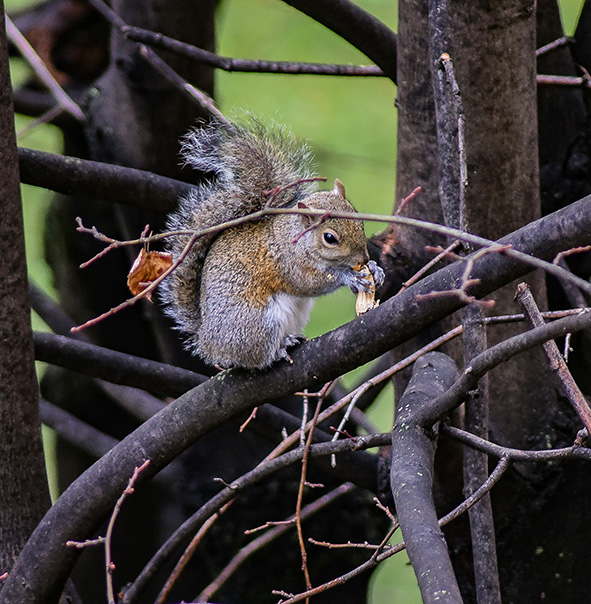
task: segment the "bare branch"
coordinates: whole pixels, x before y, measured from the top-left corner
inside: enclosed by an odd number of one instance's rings
[[[19,148],[19,161],[21,181],[25,184],[46,188],[63,194],[95,198],[167,214],[175,208],[179,198],[188,194],[192,186],[186,183],[142,170],[22,148]]]
[[[259,60],[253,60],[225,57],[177,40],[164,35],[134,26],[125,26],[122,31],[127,38],[133,41],[164,49],[192,59],[196,61],[228,72],[269,73],[297,75],[301,74],[316,75],[344,76],[385,77],[384,72],[376,66],[370,65],[347,65],[312,63]]]
[[[516,462],[529,462],[536,463],[554,460],[575,459],[591,460],[591,449],[582,446],[578,443],[566,448],[542,450],[526,450],[516,449],[499,445],[455,427],[444,424],[441,427],[442,434],[447,435],[464,444],[492,456],[500,458],[506,458]]]
[[[295,520],[295,515],[284,522],[281,526],[277,526],[246,545],[235,555],[219,574],[194,600],[198,602],[207,602],[232,575],[246,559],[266,545],[286,532]],[[349,492],[354,488],[352,484],[345,483],[301,509],[300,514],[300,519],[305,520],[321,509],[323,509],[339,497]]]
[[[424,356],[415,363],[412,377],[404,393],[397,402],[396,419],[392,435],[391,485],[399,521],[404,535],[407,551],[420,588],[422,599],[425,604],[444,602],[461,604],[462,600],[445,541],[439,528],[432,491],[435,444],[433,434],[417,421],[417,411],[421,406],[428,405],[452,385],[457,375],[457,369],[451,357],[435,352]]]
[[[587,433],[591,435],[591,409],[587,400],[580,390],[567,366],[565,359],[561,354],[556,344],[552,339],[543,344],[543,348],[550,362],[551,367],[563,386],[567,396],[586,429]],[[527,318],[529,324],[533,327],[546,325],[527,284],[521,283],[517,288],[516,299]]]
[[[198,89],[186,81],[153,51],[142,44],[138,44],[139,54],[154,68],[179,90],[184,93],[192,100],[197,102],[212,115],[224,123],[230,124],[224,115],[220,112],[212,98],[204,92]],[[122,35],[125,36],[125,31],[128,26],[120,16],[101,0],[89,0],[90,4]]]
[[[396,70],[397,56],[396,35],[384,24],[360,7],[347,0],[283,0],[288,4],[296,8],[325,26],[346,40],[372,60],[394,83],[396,80]]]
[[[10,18],[6,15],[5,19],[7,36],[11,41],[19,50],[41,80],[50,91],[63,110],[68,112],[75,118],[80,121],[85,121],[84,113],[77,103],[65,92],[55,79],[41,58],[18,29]]]

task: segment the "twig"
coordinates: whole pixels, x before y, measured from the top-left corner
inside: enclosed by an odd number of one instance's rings
[[[559,265],[562,260],[566,257],[570,255],[591,251],[591,244],[586,246],[580,246],[561,252],[557,255],[553,261],[554,264]]]
[[[566,36],[562,36],[551,42],[535,50],[535,56],[539,57],[553,50],[566,45],[573,42],[573,38]]]
[[[587,77],[552,75],[547,75],[537,74],[536,80],[538,85],[548,85],[574,87],[591,88],[591,83]]]
[[[591,295],[591,284],[571,272],[552,263],[519,251],[510,245],[500,243],[446,226],[397,215],[390,216],[377,214],[350,212],[331,211],[328,218],[375,222],[394,223],[429,231],[462,240],[481,248],[488,249],[489,253],[496,252],[501,252],[505,255],[535,268],[539,268],[556,277],[568,280],[575,284],[581,289]],[[321,209],[301,208],[272,208],[266,207],[260,211],[201,230],[196,235],[201,236],[215,233],[272,215],[287,215],[324,216],[327,212]],[[119,245],[130,245],[143,244],[173,236],[194,235],[196,231],[188,230],[166,232],[127,242],[123,241]]]
[[[58,104],[28,123],[16,133],[17,139],[20,141],[37,127],[50,122],[55,119],[65,111],[64,107]]]
[[[86,322],[79,326],[72,328],[72,332],[77,332],[97,324],[112,315],[134,304],[139,300],[145,298],[151,294],[155,289],[176,267],[180,265],[191,249],[194,244],[200,236],[199,232],[193,234],[176,260],[165,271],[138,294],[99,316]],[[150,240],[150,237],[143,237],[144,240]]]
[[[241,549],[230,561],[213,581],[195,598],[195,602],[208,602],[211,598],[219,589],[247,558],[267,545],[278,537],[286,532],[290,526],[294,523],[295,517],[292,517],[256,539],[252,541]],[[349,483],[345,483],[304,507],[301,511],[300,515],[302,520],[305,520],[331,503],[339,497],[352,490],[355,487]]]
[[[77,103],[68,95],[58,83],[48,69],[44,62],[22,34],[10,18],[6,15],[5,19],[7,36],[10,40],[19,50],[31,66],[37,75],[52,94],[61,107],[79,121],[85,121],[84,113]]]
[[[104,545],[105,549],[105,565],[106,575],[107,597],[108,604],[116,604],[112,576],[115,566],[112,559],[112,551],[111,546],[114,527],[117,517],[126,498],[135,492],[135,484],[142,471],[146,469],[150,462],[148,458],[140,466],[136,467],[126,487],[114,506],[107,528],[106,535],[97,539],[84,541],[85,542],[67,541],[65,545],[78,549],[98,545]]]
[[[332,588],[343,584],[347,582],[351,579],[373,568],[388,558],[404,550],[406,546],[404,542],[392,546],[384,549],[381,553],[375,554],[368,560],[351,571],[334,579],[303,593],[295,595],[289,595],[288,599],[284,600],[280,600],[280,604],[291,604],[324,592]],[[510,461],[504,457],[499,462],[489,477],[474,494],[465,500],[453,510],[438,521],[439,527],[444,526],[464,513],[473,505],[479,501],[482,496],[489,492],[492,488],[500,479],[510,465]],[[286,595],[283,592],[278,595]]]
[[[551,368],[563,385],[567,396],[589,434],[591,434],[591,409],[584,395],[580,390],[567,366],[564,358],[561,354],[554,340],[549,340],[542,345],[545,352],[550,362]],[[526,283],[522,283],[517,286],[516,300],[520,305],[529,322],[532,327],[537,327],[545,324],[529,287]]]
[[[298,491],[295,515],[296,526],[302,561],[302,568],[304,575],[306,586],[306,590],[312,588],[307,561],[307,554],[302,526],[302,518],[301,514],[302,510],[304,486],[306,482],[308,464],[314,429],[317,424],[323,398],[318,398],[312,422],[305,445],[302,461],[301,476]]]
[[[347,549],[351,548],[356,549],[365,549],[376,550],[381,546],[377,545],[368,543],[367,541],[363,543],[355,543],[349,542],[340,544],[327,542],[323,541],[318,541],[310,537],[308,540],[309,543],[322,547],[325,547],[329,549]]]
[[[179,90],[198,103],[218,119],[224,123],[231,125],[225,117],[220,111],[211,97],[202,91],[197,89],[185,80],[177,73],[153,51],[142,44],[134,43],[137,46],[140,56]],[[122,35],[125,36],[128,25],[122,18],[105,3],[101,0],[89,0],[90,4]]]
[[[225,504],[204,523],[188,545],[163,586],[156,599],[156,604],[163,604],[171,590],[195,552],[198,546],[202,541],[204,537],[211,527],[217,520],[232,504],[236,500],[232,499]]]
[[[443,424],[441,427],[442,434],[446,435],[468,446],[476,449],[498,458],[507,458],[515,462],[525,462],[536,463],[557,460],[572,459],[570,460],[580,459],[591,461],[591,449],[581,446],[581,444],[575,444],[569,447],[557,449],[537,450],[528,450],[516,449],[499,445],[460,429],[456,427]]]
[[[420,425],[424,427],[431,426],[435,418],[441,418],[445,416],[461,403],[469,390],[475,387],[480,377],[501,363],[511,358],[517,354],[572,331],[591,328],[591,313],[580,313],[579,314],[562,318],[509,338],[493,346],[477,356],[467,364],[459,379],[444,393],[431,402],[428,408],[418,409],[416,418]]]
[[[479,300],[475,297],[468,294],[467,291],[470,287],[479,283],[480,280],[469,278],[475,263],[479,258],[492,253],[502,253],[511,249],[510,246],[500,246],[495,248],[493,247],[483,248],[462,259],[465,263],[465,268],[460,280],[460,283],[458,287],[442,291],[435,291],[428,294],[416,296],[418,300],[432,297],[447,296],[451,295],[456,296],[466,304],[475,303],[482,307],[489,308],[495,305],[494,300]]]
[[[415,189],[400,202],[396,210],[396,214],[400,214],[406,205],[413,199],[422,191],[422,187],[418,185]]]
[[[399,291],[403,291],[415,283],[432,268],[461,245],[461,241],[457,239],[447,247],[415,273],[412,277],[403,283]]]
[[[194,534],[198,527],[226,503],[234,498],[247,488],[265,479],[281,469],[302,460],[305,448],[298,448],[269,461],[264,461],[255,468],[235,480],[227,487],[215,495],[180,526],[176,530],[152,557],[133,583],[125,590],[122,601],[126,604],[135,602],[147,583],[158,571],[174,552],[178,544]],[[324,455],[329,455],[335,452],[353,451],[387,444],[390,439],[388,434],[358,437],[353,441],[346,440],[335,443],[321,443],[312,445],[309,451],[311,456]]]

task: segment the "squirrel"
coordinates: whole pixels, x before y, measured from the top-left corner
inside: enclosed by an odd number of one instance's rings
[[[213,175],[213,179],[192,189],[188,196],[180,200],[178,209],[168,217],[167,228],[172,231],[202,230],[268,208],[323,209],[327,214],[321,217],[298,214],[271,215],[198,238],[182,262],[160,286],[166,312],[186,336],[186,347],[212,365],[223,367],[265,368],[280,359],[292,360],[286,350],[306,338],[301,333],[309,318],[314,297],[329,293],[342,286],[349,286],[354,292],[367,291],[383,282],[384,274],[374,261],[370,261],[362,221],[330,218],[330,211],[354,212],[341,182],[336,179],[332,191],[314,191],[309,149],[280,127],[267,128],[253,119],[245,125],[217,122],[191,131],[184,138],[181,151],[185,162],[194,168]],[[168,250],[176,260],[192,235],[184,233],[167,239]]]

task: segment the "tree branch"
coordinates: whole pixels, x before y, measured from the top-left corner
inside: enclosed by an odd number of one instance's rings
[[[292,6],[328,28],[346,40],[372,60],[392,81],[396,83],[397,54],[396,35],[383,23],[366,11],[347,0],[284,0],[285,3]]]
[[[24,184],[42,187],[64,194],[90,197],[163,213],[168,213],[175,208],[179,198],[188,194],[193,185],[146,171],[23,148],[19,148],[19,161],[21,180]]]
[[[407,388],[397,404],[395,425],[392,434],[392,461],[390,479],[397,513],[409,557],[421,591],[422,600],[425,604],[454,603],[461,604],[462,599],[443,535],[440,531],[433,498],[433,464],[435,448],[434,435],[416,420],[417,410],[447,390],[457,377],[457,369],[452,359],[441,353],[429,353],[416,362],[411,379]]]
[[[42,332],[34,332],[35,360],[43,361],[117,384],[135,387],[158,395],[177,396],[207,380],[205,376],[184,369],[119,352],[63,336]]]
[[[177,40],[163,34],[132,26],[126,26],[122,31],[126,37],[133,41],[139,42],[164,49],[189,58],[201,63],[229,72],[268,73],[298,75],[302,74],[315,75],[347,76],[384,77],[383,71],[374,65],[357,65],[312,63],[260,60],[253,60],[225,57]]]

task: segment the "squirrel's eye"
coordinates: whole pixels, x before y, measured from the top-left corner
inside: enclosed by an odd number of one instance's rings
[[[339,239],[336,233],[331,229],[328,229],[323,232],[323,239],[326,244],[330,246],[334,246],[338,245],[339,241]]]

